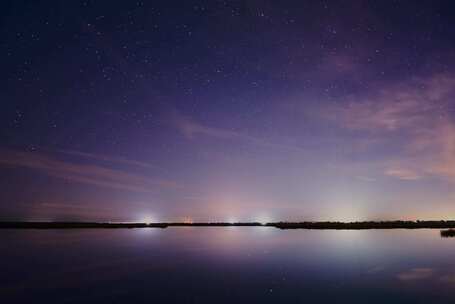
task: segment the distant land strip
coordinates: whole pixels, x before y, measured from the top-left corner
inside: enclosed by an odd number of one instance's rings
[[[0,229],[72,229],[95,228],[157,228],[180,227],[273,227],[281,229],[315,229],[322,230],[326,229],[337,230],[354,230],[377,229],[446,229],[455,228],[455,220],[448,221],[442,220],[440,221],[373,221],[351,222],[273,222],[268,223],[250,222],[239,222],[235,223],[223,222],[197,222],[193,223],[179,222],[147,223],[123,223],[101,222],[40,222],[18,221],[6,221],[0,222]]]

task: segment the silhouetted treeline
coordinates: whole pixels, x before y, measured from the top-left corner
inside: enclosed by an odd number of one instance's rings
[[[455,237],[455,231],[454,229],[450,229],[448,230],[444,230],[440,231],[441,238],[442,237]]]
[[[235,223],[221,222],[202,222],[188,223],[184,222],[144,223],[107,223],[85,222],[19,222],[0,222],[0,229],[63,229],[86,228],[156,228],[179,227],[218,227],[241,226],[260,226],[273,227],[281,229],[326,229],[345,230],[368,229],[414,229],[425,228],[446,229],[455,228],[455,221],[375,221],[353,222],[276,222],[263,224],[258,222],[239,222]]]
[[[361,222],[286,222],[272,223],[266,224],[281,229],[336,229],[340,230],[342,229],[346,230],[365,229],[411,229],[434,228],[438,229],[449,228],[455,228],[455,221],[365,221]]]
[[[178,226],[187,227],[216,227],[237,226],[263,226],[263,224],[258,222],[237,222],[233,223],[227,222],[197,222],[193,223],[177,222],[172,222],[170,223],[162,223],[170,227],[180,227]]]

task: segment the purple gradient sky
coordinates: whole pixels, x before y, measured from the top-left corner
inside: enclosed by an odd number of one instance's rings
[[[0,219],[55,220],[170,221],[191,219],[196,221],[353,220],[390,219],[455,219],[455,39],[454,8],[450,1],[384,1],[321,1],[259,1],[231,2],[199,1],[142,3],[102,1],[56,2],[43,4],[18,2],[2,4],[0,30],[0,64],[2,68],[0,126]]]

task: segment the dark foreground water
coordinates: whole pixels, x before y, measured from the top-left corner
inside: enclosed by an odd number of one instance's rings
[[[175,228],[161,229],[13,230],[0,230],[0,303],[249,303],[455,303],[455,238],[441,239],[438,230],[311,231],[303,230],[281,230],[263,227],[230,227],[226,228]]]

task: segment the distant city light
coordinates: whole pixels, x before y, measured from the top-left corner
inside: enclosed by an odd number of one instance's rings
[[[188,217],[186,217],[183,219],[183,223],[188,224],[193,224],[193,222],[192,218]]]
[[[261,216],[257,216],[254,221],[262,224],[263,225],[267,224],[268,223],[272,222],[272,220],[269,216],[265,215],[259,215]]]
[[[231,218],[233,217],[229,218],[228,218],[226,222],[229,223],[237,223],[238,221],[238,219],[236,218]]]
[[[155,218],[150,215],[149,215],[142,217],[143,218],[139,221],[147,224],[148,224],[157,222]]]

